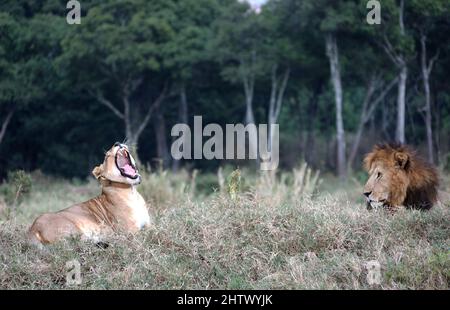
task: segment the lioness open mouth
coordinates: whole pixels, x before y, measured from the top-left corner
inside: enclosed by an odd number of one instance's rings
[[[120,148],[117,152],[115,157],[115,161],[116,165],[120,172],[122,176],[132,179],[134,179],[138,178],[139,174],[138,175],[137,169],[128,151],[124,148]]]

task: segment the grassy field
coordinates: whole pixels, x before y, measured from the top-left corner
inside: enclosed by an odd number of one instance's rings
[[[50,246],[44,251],[28,246],[25,239],[25,232],[35,217],[42,212],[57,210],[95,196],[101,190],[94,180],[87,182],[56,180],[37,174],[32,175],[32,189],[28,195],[0,215],[0,289],[56,289],[71,288],[66,285],[66,262],[76,259],[81,263],[82,284],[74,288],[89,289],[370,289],[448,289],[450,278],[450,219],[449,206],[437,206],[429,212],[401,211],[392,216],[381,211],[367,212],[360,195],[362,185],[355,180],[341,187],[336,180],[325,177],[322,183],[304,170],[300,169],[277,178],[248,176],[224,171],[218,177],[213,175],[146,173],[139,189],[150,205],[150,211],[155,220],[155,228],[132,236],[117,235],[111,238],[106,249],[73,239]],[[367,263],[375,260],[380,266],[379,284],[369,284]]]

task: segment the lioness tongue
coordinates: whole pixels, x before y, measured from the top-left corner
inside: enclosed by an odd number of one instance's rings
[[[136,172],[134,168],[129,164],[126,164],[123,168],[124,171],[127,175],[134,176]]]

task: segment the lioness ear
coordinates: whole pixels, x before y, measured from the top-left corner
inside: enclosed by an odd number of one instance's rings
[[[400,168],[405,169],[405,168],[408,164],[409,160],[409,156],[406,154],[402,152],[397,152],[394,154],[394,158],[396,163]]]
[[[102,164],[98,166],[97,166],[93,169],[92,173],[96,179],[99,179],[100,178],[102,173],[103,173],[103,164]]]

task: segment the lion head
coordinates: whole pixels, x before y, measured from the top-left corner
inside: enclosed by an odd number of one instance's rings
[[[141,183],[141,177],[136,166],[135,160],[130,153],[127,145],[117,142],[106,152],[104,161],[100,166],[95,167],[92,173],[94,177],[100,180],[106,180],[119,183],[134,185]]]
[[[390,208],[402,206],[409,208],[426,209],[430,209],[437,200],[438,176],[437,170],[420,157],[409,146],[398,144],[379,144],[364,158],[364,166],[370,177],[364,187],[364,195],[367,201],[367,208],[370,209],[383,206]]]

